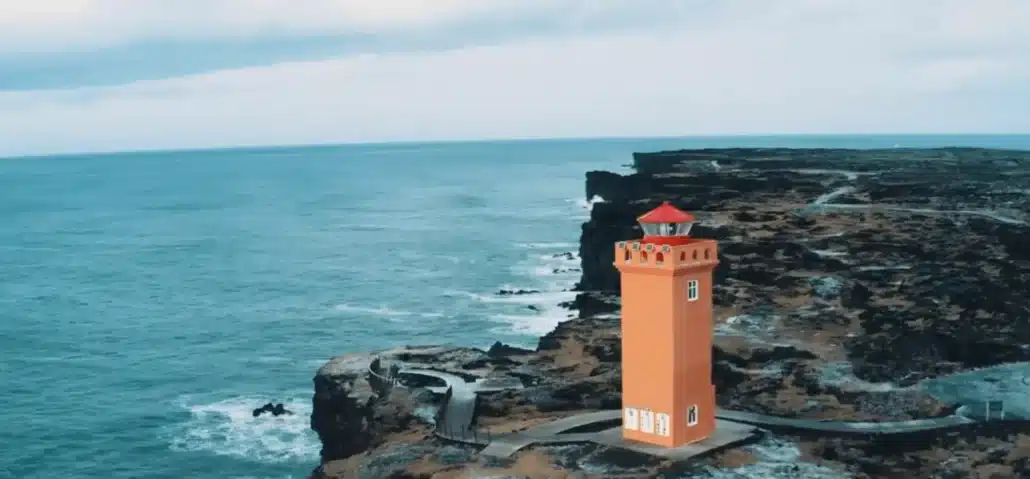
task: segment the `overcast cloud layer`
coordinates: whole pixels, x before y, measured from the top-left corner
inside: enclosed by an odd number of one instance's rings
[[[944,132],[1028,132],[1030,121],[1030,2],[1023,0],[719,0],[488,0],[0,0],[0,155],[88,151],[265,144],[572,136],[630,136],[786,133]]]

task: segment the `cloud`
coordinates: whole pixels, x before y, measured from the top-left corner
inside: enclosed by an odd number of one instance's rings
[[[641,6],[652,13],[679,11],[698,2],[694,0],[668,2],[652,0],[425,0],[306,0],[302,2],[282,0],[0,0],[0,51],[27,52],[84,51],[133,43],[166,40],[239,40],[267,37],[373,35],[419,36],[450,29],[473,28],[484,23],[502,29],[525,22],[574,24],[638,18],[637,12]]]
[[[179,0],[174,2],[137,0],[3,0],[0,7],[0,45],[9,51],[63,51],[115,46],[123,43],[171,38],[188,39],[242,38],[263,35],[329,34],[416,27],[434,23],[452,21],[457,17],[473,15],[481,9],[468,4],[465,8],[456,8],[461,2],[442,0],[436,8],[427,8],[429,2],[417,0],[398,0],[388,2],[309,0],[302,5],[292,2],[257,0]]]
[[[0,0],[0,91],[109,85],[144,79],[157,79],[227,68],[255,66],[290,60],[324,59],[362,53],[435,50],[496,43],[517,38],[615,30],[687,19],[683,12],[695,12],[701,0],[489,0],[306,0],[302,2],[271,0]]]
[[[797,1],[757,2],[730,0],[713,9],[683,10],[648,23],[643,15],[619,28],[586,30],[578,34],[532,36],[441,51],[400,51],[218,71],[184,77],[97,88],[0,93],[0,154],[298,143],[571,136],[634,136],[745,133],[1008,132],[1030,129],[1025,107],[1030,99],[1030,31],[1022,27],[1030,18],[1030,4],[1019,0]],[[397,25],[429,25],[461,17],[458,13],[413,13],[398,21],[381,12],[361,22],[389,29]],[[614,1],[602,16],[613,19]]]

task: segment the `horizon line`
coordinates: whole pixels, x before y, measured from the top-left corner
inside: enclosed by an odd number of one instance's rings
[[[221,153],[266,150],[305,149],[325,149],[353,147],[402,146],[421,146],[488,143],[572,142],[573,141],[620,141],[739,138],[780,138],[801,137],[822,138],[833,137],[842,138],[881,137],[942,137],[953,136],[976,137],[1030,137],[1030,133],[972,133],[950,132],[924,133],[879,133],[736,133],[701,135],[649,136],[522,137],[433,140],[361,141],[338,141],[306,143],[264,144],[250,144],[198,147],[166,148],[159,147],[122,150],[88,150],[60,153],[23,154],[6,156],[0,154],[0,160],[34,159],[51,158],[72,158],[92,156],[157,155],[204,152]],[[966,145],[951,145],[956,148],[979,148]],[[897,147],[898,149],[919,147]]]

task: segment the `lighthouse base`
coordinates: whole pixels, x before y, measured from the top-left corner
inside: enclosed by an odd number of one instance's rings
[[[759,430],[750,425],[724,420],[717,420],[715,430],[708,438],[681,446],[669,448],[625,439],[622,434],[622,427],[613,428],[599,433],[593,442],[607,446],[620,448],[675,461],[679,461],[750,442],[760,437]]]

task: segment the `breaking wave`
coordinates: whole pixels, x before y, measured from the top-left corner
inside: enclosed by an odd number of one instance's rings
[[[189,420],[177,426],[170,439],[171,447],[174,451],[187,452],[204,452],[267,463],[304,462],[318,461],[320,444],[316,436],[310,429],[311,402],[309,397],[298,395],[284,402],[285,407],[295,414],[276,417],[267,415],[253,418],[252,409],[269,402],[267,398],[253,397],[239,397],[206,404],[190,404],[185,400],[181,406],[189,412]]]
[[[436,318],[444,316],[440,313],[417,312],[393,309],[388,307],[370,307],[343,303],[334,306],[333,309],[338,312],[355,313],[390,318],[412,317],[414,316],[428,318]]]

